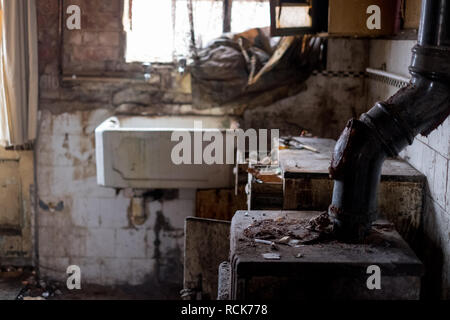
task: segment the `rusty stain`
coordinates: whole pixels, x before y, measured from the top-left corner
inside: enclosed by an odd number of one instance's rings
[[[154,250],[153,257],[156,261],[155,268],[155,272],[159,280],[164,279],[167,274],[171,274],[171,277],[183,268],[181,262],[181,258],[183,254],[182,249],[178,246],[165,251],[165,256],[163,256],[160,248],[161,244],[161,240],[162,232],[170,232],[173,238],[180,238],[184,237],[184,231],[179,229],[174,228],[169,221],[164,215],[162,211],[156,211],[156,219],[154,229],[155,238],[154,243]],[[176,269],[175,271],[172,269]]]
[[[333,153],[330,167],[329,168],[330,177],[335,180],[341,180],[345,173],[345,169],[348,155],[351,154],[353,148],[355,143],[356,143],[355,138],[357,132],[361,127],[361,123],[355,119],[351,119],[347,124],[346,128],[345,128],[336,144],[334,153]]]
[[[329,210],[330,214],[337,217],[338,216],[342,215],[345,212],[342,209],[337,207],[333,205],[330,205]]]
[[[89,155],[87,161],[83,161],[83,160],[73,155],[70,150],[70,135],[66,132],[62,147],[62,148],[66,150],[64,154],[65,158],[72,161],[72,165],[75,169],[73,175],[73,180],[81,180],[96,176],[96,169],[92,154]],[[92,139],[87,142],[85,139],[81,139],[80,146],[80,153],[84,154],[93,150],[96,148],[91,147]],[[88,147],[86,143],[90,144]]]
[[[65,133],[65,137],[63,142],[62,147],[63,148],[68,150],[69,148],[69,137],[68,133]]]
[[[84,165],[78,166],[76,167],[73,174],[73,179],[76,180],[82,180],[87,179],[91,177],[95,177],[96,175],[96,168],[95,164],[91,163],[89,163]]]
[[[127,215],[129,226],[129,228],[132,228],[137,230],[137,226],[139,226],[143,225],[147,221],[149,216],[147,212],[145,202],[145,198],[142,199],[141,208],[138,208],[139,204],[134,203],[135,199],[131,198],[130,203],[127,209]],[[142,212],[136,212],[136,210],[140,210]]]

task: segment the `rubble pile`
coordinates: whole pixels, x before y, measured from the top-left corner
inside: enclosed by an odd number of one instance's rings
[[[19,293],[16,300],[46,300],[56,296],[62,295],[62,291],[59,289],[61,286],[58,282],[54,281],[50,281],[44,280],[39,278],[35,270],[22,274],[24,280],[22,282],[23,288]]]
[[[326,213],[325,213],[311,220],[303,220],[289,219],[283,216],[274,220],[270,219],[257,221],[244,230],[244,234],[248,239],[263,240],[271,240],[279,244],[291,244],[293,239],[295,245],[302,244],[309,244],[318,241],[326,234],[331,231],[331,224]]]

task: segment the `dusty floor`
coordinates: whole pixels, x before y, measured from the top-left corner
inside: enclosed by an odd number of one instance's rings
[[[15,300],[17,296],[22,288],[22,283],[19,279],[15,278],[11,279],[7,278],[6,279],[2,278],[0,278],[0,301],[7,300]]]
[[[61,295],[52,297],[51,300],[180,300],[179,288],[161,287],[162,286],[156,287],[157,286],[149,287],[129,287],[123,286],[114,288],[95,285],[84,285],[81,290],[71,291],[63,290]]]
[[[39,279],[35,271],[31,268],[20,268],[8,267],[0,270],[0,301],[5,300],[99,300],[179,300],[181,287],[175,285],[153,284],[148,284],[134,287],[126,286],[109,287],[96,285],[82,284],[82,290],[69,290],[61,283]]]

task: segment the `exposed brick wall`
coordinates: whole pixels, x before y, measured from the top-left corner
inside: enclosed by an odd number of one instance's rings
[[[72,4],[80,5],[82,16],[81,30],[69,30],[63,27],[62,46],[59,31],[59,9],[57,0],[43,0],[38,2],[39,38],[40,102],[40,109],[58,113],[79,110],[90,110],[98,108],[106,108],[116,112],[154,114],[183,112],[188,113],[195,113],[191,106],[190,79],[188,74],[182,75],[177,73],[172,66],[158,66],[149,70],[140,63],[127,64],[124,57],[125,47],[125,35],[122,24],[122,0],[99,0],[95,1],[83,0],[64,0],[64,8]],[[74,75],[78,77],[85,75],[94,76],[98,79],[76,81],[70,78]],[[148,81],[143,80],[144,71],[151,75]],[[102,77],[115,77],[114,81],[102,80]],[[134,78],[138,74],[141,80]],[[62,79],[61,74],[68,76]],[[68,15],[64,15],[64,22]]]
[[[63,72],[67,74],[78,72],[94,71],[101,72],[106,70],[113,71],[119,71],[121,65],[124,65],[125,34],[122,23],[123,1],[119,0],[99,0],[95,1],[83,0],[74,1],[70,0],[64,0],[64,8],[75,3],[80,6],[82,15],[81,26],[81,30],[69,30],[65,28],[63,30],[64,47]]]

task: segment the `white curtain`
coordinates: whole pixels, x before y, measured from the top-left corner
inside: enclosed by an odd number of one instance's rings
[[[0,143],[4,146],[20,146],[31,142],[36,138],[38,103],[38,74],[37,29],[36,6],[35,0],[0,0]]]

